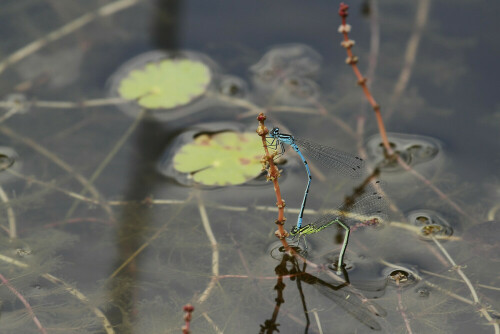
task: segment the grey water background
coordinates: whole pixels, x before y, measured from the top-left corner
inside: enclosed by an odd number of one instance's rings
[[[1,273],[27,297],[49,332],[103,333],[102,325],[89,307],[40,277],[46,271],[77,287],[110,318],[118,333],[181,333],[183,304],[197,301],[211,279],[211,248],[202,226],[195,199],[185,205],[114,205],[111,218],[97,205],[80,204],[70,218],[71,197],[17,178],[6,178],[1,181],[16,215],[20,238],[14,243],[2,235],[2,254],[8,255],[21,249],[32,253],[21,260],[33,261],[33,269],[27,273],[2,262]],[[222,1],[143,1],[113,15],[99,18],[10,66],[0,75],[2,101],[16,92],[29,100],[82,101],[109,96],[107,81],[121,64],[139,54],[152,50],[191,50],[209,55],[225,73],[240,76],[252,86],[249,68],[274,46],[297,42],[312,47],[324,58],[317,80],[326,109],[355,128],[358,114],[366,116],[364,143],[377,132],[375,121],[349,67],[345,63],[345,50],[340,47],[338,3],[327,1],[223,2]],[[498,243],[487,239],[500,231],[495,223],[484,225],[488,211],[500,201],[500,184],[498,180],[500,111],[497,94],[499,46],[496,2],[461,1],[432,1],[408,86],[386,125],[387,131],[431,137],[441,143],[439,159],[417,168],[462,207],[473,219],[462,216],[407,173],[381,173],[389,196],[404,214],[392,216],[400,222],[411,211],[432,210],[447,220],[460,240],[442,242],[474,283],[498,287]],[[79,194],[81,186],[67,173],[19,138],[28,138],[51,151],[88,179],[134,120],[114,106],[91,108],[31,108],[6,120],[2,125],[20,135],[14,138],[2,130],[2,144],[17,151],[22,173]],[[254,117],[238,119],[239,111],[230,108],[192,115],[168,122],[143,121],[94,183],[106,200],[185,199],[195,191],[157,173],[158,160],[180,133],[193,125],[215,121],[236,121],[255,129]],[[275,215],[252,209],[255,205],[275,205],[271,186],[242,186],[201,191],[220,250],[220,274],[248,275],[241,254],[255,277],[273,277],[277,262],[268,255],[272,247]],[[368,66],[373,6],[377,6],[381,42],[372,93],[385,111],[401,68],[407,42],[413,30],[417,1],[353,1],[348,19],[363,74]],[[398,309],[398,293],[402,296],[413,333],[491,333],[495,330],[470,306],[428,287],[415,283],[399,291],[389,284],[382,293],[367,292],[388,314],[378,320],[386,333],[404,333],[408,330]],[[256,333],[273,311],[276,279],[230,278],[219,280],[208,300],[195,308],[192,333],[217,333],[205,314],[225,333]],[[388,273],[378,259],[457,278],[439,259],[432,243],[392,228],[359,232],[359,243],[351,242],[352,280],[377,283]],[[16,50],[108,2],[100,1],[6,1],[0,3],[0,62]],[[295,134],[354,153],[358,144],[321,117],[293,113],[273,114]],[[363,333],[372,331],[320,292],[304,286],[308,308],[317,310],[324,333]],[[1,288],[0,333],[39,333],[22,305],[3,284]],[[277,322],[282,333],[304,333],[306,320],[294,281],[286,281],[285,297]],[[308,208],[330,208],[354,185],[326,172],[326,181],[313,183]],[[298,165],[285,171],[281,189],[290,208],[299,206],[306,177]],[[462,283],[426,276],[426,280],[470,298],[470,292]],[[478,288],[481,300],[499,317],[498,290]],[[129,267],[112,274],[131,254],[147,242],[147,247]],[[311,242],[312,249],[321,250],[332,238],[325,235]],[[251,208],[245,212],[217,210],[217,204]],[[320,332],[311,310],[309,333]],[[2,226],[8,226],[6,205],[2,207]],[[166,224],[158,239],[149,239]],[[293,225],[295,215],[286,214]],[[489,242],[486,251],[479,245]]]

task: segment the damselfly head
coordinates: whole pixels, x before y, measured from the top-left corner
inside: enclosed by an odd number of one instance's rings
[[[279,133],[279,128],[277,127],[275,127],[271,130],[270,135],[273,137],[277,136]]]
[[[297,226],[295,226],[291,229],[290,234],[290,235],[294,236],[295,235],[299,232],[299,228],[298,230]]]

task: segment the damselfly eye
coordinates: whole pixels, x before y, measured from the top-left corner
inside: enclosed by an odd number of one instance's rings
[[[294,226],[291,230],[290,234],[293,235],[297,234],[298,230],[297,226]]]

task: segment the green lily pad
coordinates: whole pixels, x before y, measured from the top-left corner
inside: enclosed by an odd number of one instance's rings
[[[211,134],[203,134],[196,137],[194,141],[181,147],[179,151],[175,154],[173,161],[175,169],[182,173],[190,173],[195,182],[205,185],[213,186],[236,185],[244,183],[258,176],[262,171],[262,166],[260,161],[263,155],[263,151],[261,138],[253,132],[241,133],[230,132],[226,132]]]
[[[148,63],[143,69],[131,71],[119,84],[118,93],[124,98],[130,100],[136,100],[140,106],[150,109],[157,109],[161,108],[168,109],[185,105],[204,94],[211,80],[211,73],[209,68],[201,62],[188,59],[166,59],[155,63]]]

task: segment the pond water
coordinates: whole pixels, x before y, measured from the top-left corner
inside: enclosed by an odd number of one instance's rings
[[[418,1],[370,0],[352,2],[348,18],[359,67],[381,109],[390,144],[404,163],[385,158],[375,117],[340,45],[338,2],[256,1],[97,0],[4,0],[0,6],[0,301],[0,333],[181,333],[185,323],[183,305],[193,304],[190,333],[500,333],[500,263],[498,237],[500,233],[500,140],[500,114],[496,70],[500,47],[497,35],[499,3],[467,0]],[[322,145],[304,152],[313,175],[304,213],[304,226],[326,211],[336,209],[378,167],[377,187],[369,186],[352,207],[378,217],[353,224],[341,274],[337,272],[344,231],[336,225],[305,238],[290,240],[311,264],[284,253],[275,233],[278,214],[273,186],[261,171],[257,113],[267,114],[266,126]],[[287,145],[285,153],[277,158],[288,232],[296,224],[308,178],[300,157]],[[329,152],[325,145],[364,159],[361,177],[353,178],[313,159]],[[140,106],[143,97],[156,106],[170,99],[164,108],[145,109]],[[338,150],[336,169],[347,164]],[[172,79],[161,71],[188,73]]]

